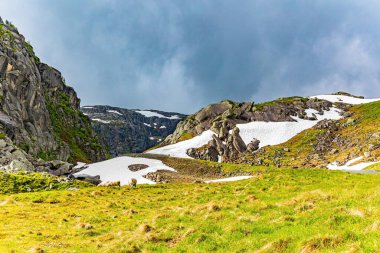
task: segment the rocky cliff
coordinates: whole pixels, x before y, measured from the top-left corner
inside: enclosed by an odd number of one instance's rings
[[[176,129],[177,124],[187,116],[179,113],[156,111],[158,110],[133,110],[108,106],[85,106],[81,108],[83,113],[91,118],[92,124],[95,130],[105,141],[109,146],[111,155],[116,156],[132,152],[135,153],[142,152],[158,144]]]
[[[89,118],[80,112],[80,101],[74,89],[66,85],[64,79],[59,71],[41,62],[34,52],[33,48],[10,22],[3,22],[0,18],[0,131],[11,139],[15,145],[21,148],[30,155],[47,160],[57,159],[70,162],[81,161],[87,162],[100,160],[106,157],[106,152],[97,135],[93,130]]]

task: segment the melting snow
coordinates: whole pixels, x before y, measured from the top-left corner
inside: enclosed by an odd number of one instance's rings
[[[260,148],[269,145],[277,145],[285,142],[297,135],[299,133],[316,125],[320,121],[325,119],[329,119],[336,120],[341,119],[340,110],[336,108],[331,108],[330,111],[324,111],[324,115],[316,114],[317,120],[304,120],[297,117],[291,117],[297,121],[293,122],[259,122],[259,121],[242,124],[236,124],[240,131],[240,135],[245,143],[246,144],[250,143],[254,137],[260,141]],[[311,108],[306,112],[310,112],[315,113]]]
[[[205,181],[205,183],[212,183],[225,182],[229,182],[242,180],[252,178],[252,176],[238,176],[234,177],[224,178],[220,179],[212,180]]]
[[[137,179],[137,184],[154,184],[156,183],[143,177],[145,175],[151,172],[155,172],[158,170],[164,170],[175,171],[174,169],[165,165],[159,160],[154,159],[140,158],[130,157],[124,156],[92,164],[88,164],[88,168],[87,168],[73,175],[78,176],[84,174],[94,176],[99,175],[102,181],[120,181],[122,185],[126,185],[129,179],[133,178]],[[128,166],[134,164],[144,164],[149,166],[148,168],[134,172],[129,170]]]
[[[327,168],[331,170],[336,170],[353,171],[357,171],[365,169],[365,168],[374,164],[379,163],[377,162],[364,162],[356,164],[354,163],[360,162],[358,161],[362,160],[363,156],[361,156],[359,157],[349,161],[344,165],[340,166],[338,166],[336,162],[333,163],[328,165]],[[353,165],[354,164],[356,165]]]
[[[312,117],[314,113],[316,116],[319,112],[317,110],[313,109],[306,109],[305,112],[308,117]]]
[[[167,127],[165,126],[160,126],[160,129],[165,129]]]
[[[102,119],[95,118],[90,120],[95,121],[102,123],[107,124],[111,123],[111,121],[102,120]]]
[[[74,169],[78,169],[83,167],[87,164],[82,162],[77,162],[77,165],[72,168]]]
[[[135,112],[139,113],[145,116],[146,117],[154,117],[170,119],[180,119],[178,115],[174,115],[169,117],[163,115],[156,112],[145,110],[136,110]]]
[[[166,146],[146,152],[149,153],[154,154],[158,154],[170,156],[181,158],[191,158],[186,153],[187,150],[191,148],[197,148],[202,146],[206,144],[211,140],[214,133],[214,132],[210,130],[206,130],[208,131],[205,131],[201,134],[191,139],[179,142],[178,143]]]
[[[355,105],[360,104],[368,103],[372,102],[379,101],[380,99],[365,99],[357,98],[349,96],[339,95],[320,95],[316,96],[313,96],[309,98],[314,98],[323,99],[329,101],[333,103],[338,102]]]
[[[120,115],[124,115],[123,114],[115,110],[107,110],[107,112],[116,114]]]
[[[144,123],[143,124],[149,127],[152,127],[150,124]]]
[[[330,111],[324,111],[323,115],[316,113],[317,120],[304,120],[293,116],[294,122],[260,122],[260,121],[241,124],[236,124],[240,131],[240,135],[245,143],[247,144],[251,142],[253,138],[260,140],[260,147],[271,145],[275,145],[283,143],[294,137],[299,133],[316,125],[320,121],[326,119],[338,120],[342,118],[340,109],[335,108],[331,108]],[[206,144],[212,139],[213,131],[209,130],[191,139],[179,142],[175,144],[165,146],[148,152],[148,153],[166,155],[181,158],[190,158],[186,153],[187,150],[191,148],[197,148]],[[307,113],[315,113],[316,111],[312,109],[307,109]]]

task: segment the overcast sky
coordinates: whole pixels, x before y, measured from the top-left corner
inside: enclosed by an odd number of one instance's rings
[[[60,70],[69,85],[75,88],[84,105],[105,104],[129,108],[157,109],[191,113],[208,104],[224,99],[240,101],[263,101],[285,96],[326,94],[341,90],[370,97],[380,96],[380,0],[254,0],[250,1],[240,0],[171,0],[8,0],[0,0],[0,16],[13,22],[32,44],[42,61]]]

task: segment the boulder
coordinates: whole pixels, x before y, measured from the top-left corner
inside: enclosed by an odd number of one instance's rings
[[[95,176],[93,176],[86,174],[81,174],[77,175],[71,175],[76,179],[90,183],[96,185],[100,184],[102,181],[101,182],[100,177],[99,175]]]
[[[187,149],[187,154],[191,157],[197,159],[212,161],[217,162],[219,157],[219,154],[215,146],[213,145],[206,145],[200,148],[192,148],[188,150]]]
[[[235,150],[241,153],[245,152],[247,150],[247,146],[246,145],[242,139],[239,133],[240,131],[236,126],[233,130],[231,135],[229,136],[232,138],[228,140],[230,140],[230,144],[232,144]]]
[[[259,149],[259,147],[260,141],[254,138],[247,146],[247,151],[249,152],[253,152]]]
[[[70,174],[72,171],[73,165],[69,163],[57,160],[55,160],[47,163],[47,165],[49,168],[49,173],[57,176],[66,175]]]

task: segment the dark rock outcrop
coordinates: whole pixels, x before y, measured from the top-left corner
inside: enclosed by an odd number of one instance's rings
[[[295,121],[291,116],[296,116],[303,119],[309,118],[306,114],[305,109],[314,109],[319,112],[327,110],[332,106],[331,102],[323,100],[313,99],[298,97],[293,97],[289,98],[282,98],[274,101],[258,104],[251,102],[243,102],[239,103],[227,100],[222,101],[218,103],[210,105],[191,115],[181,122],[173,133],[165,139],[164,144],[172,144],[180,140],[184,133],[194,136],[198,135],[204,131],[210,129],[216,133],[220,139],[225,141],[229,135],[229,131],[233,130],[237,124],[241,124],[256,121],[276,122]],[[313,119],[312,115],[309,119]]]
[[[79,107],[80,101],[73,88],[67,86],[60,72],[49,66],[40,62],[39,58],[35,55],[32,47],[18,31],[15,27],[8,22],[5,24],[0,21],[0,131],[4,133],[11,138],[14,144],[22,149],[28,154],[48,160],[56,159],[71,162],[82,161],[87,162],[100,160],[106,158],[106,152],[96,134],[91,127],[90,120],[80,112]]]
[[[98,134],[103,138],[110,148],[110,152],[112,156],[122,155],[128,153],[137,153],[142,152],[158,144],[174,131],[178,123],[186,117],[186,115],[175,113],[152,110],[148,111],[153,113],[158,116],[147,117],[140,113],[139,110],[133,110],[108,106],[85,106],[81,108],[82,112],[89,116],[91,118],[93,127]]]

